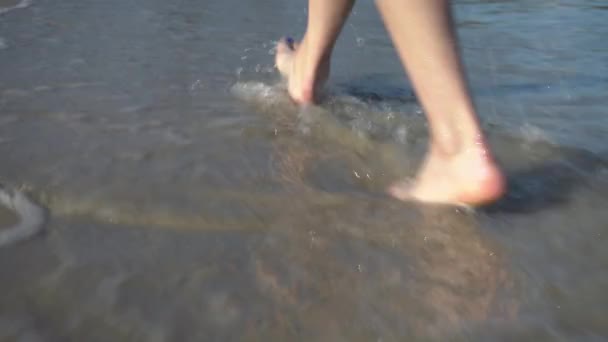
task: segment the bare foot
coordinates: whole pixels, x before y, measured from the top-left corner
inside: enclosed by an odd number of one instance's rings
[[[277,44],[275,63],[277,68],[283,77],[286,78],[288,85],[288,91],[293,100],[300,104],[306,104],[313,103],[318,95],[318,91],[328,78],[329,72],[329,56],[325,53],[318,51],[310,51],[305,41],[300,44],[295,43],[289,38],[283,38]],[[323,56],[318,58],[315,56]]]
[[[409,184],[402,182],[393,185],[387,190],[391,195],[401,200],[417,200],[423,202],[474,206],[486,204],[497,200],[505,191],[506,186],[504,177],[488,152],[486,147],[480,144],[454,155],[445,155],[432,148],[418,173],[415,181]]]

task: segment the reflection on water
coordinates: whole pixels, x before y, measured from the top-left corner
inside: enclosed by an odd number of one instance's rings
[[[220,339],[292,339],[304,335],[321,339],[366,340],[372,337],[391,341],[410,336],[439,336],[456,331],[464,324],[472,324],[490,319],[494,321],[512,320],[518,307],[506,296],[513,291],[500,247],[481,237],[474,216],[449,210],[421,210],[390,201],[342,200],[327,205],[305,197],[295,201],[281,214],[260,216],[266,223],[265,231],[251,232],[218,230],[203,234],[136,231],[101,226],[93,230],[85,224],[77,228],[54,227],[47,246],[28,245],[26,249],[1,251],[25,256],[23,267],[31,260],[25,253],[48,255],[45,269],[37,274],[23,270],[8,278],[7,287],[28,284],[19,291],[21,300],[27,298],[28,306],[12,297],[2,299],[3,308],[10,308],[12,319],[20,322],[31,309],[49,324],[48,330],[63,329],[63,320],[74,321],[70,334],[77,339],[90,333],[91,325],[113,339],[129,333],[140,333],[145,341],[157,332],[169,340],[181,339],[196,340],[210,333]],[[44,338],[53,334],[37,330]]]
[[[210,1],[55,2],[39,0],[18,11],[4,12],[0,25],[0,182],[21,191],[50,211],[45,232],[27,242],[0,248],[0,327],[0,339],[56,341],[127,341],[274,340],[352,341],[453,340],[600,340],[608,335],[606,252],[608,169],[604,139],[608,124],[605,114],[606,62],[606,12],[600,2],[557,2],[457,1],[456,11],[463,49],[483,122],[499,160],[509,174],[508,196],[494,205],[474,211],[393,201],[383,193],[387,183],[413,175],[428,143],[426,122],[371,3],[359,2],[336,50],[333,81],[321,106],[299,109],[288,99],[272,67],[273,40],[282,35],[300,32],[306,19],[303,4],[269,0],[263,4]],[[15,222],[17,215],[0,207],[0,229]],[[0,11],[21,3],[0,1]]]

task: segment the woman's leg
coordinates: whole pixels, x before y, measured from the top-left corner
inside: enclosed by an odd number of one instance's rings
[[[301,104],[313,103],[319,87],[326,81],[329,73],[331,54],[336,40],[354,4],[354,0],[310,0],[307,27],[303,40],[296,46],[284,39],[280,41],[277,47],[276,64],[280,72],[287,78],[289,93],[294,100]]]
[[[400,199],[415,199],[426,202],[470,204],[475,205],[495,200],[504,193],[505,183],[503,176],[495,163],[481,131],[476,112],[469,93],[458,53],[456,37],[454,33],[449,0],[377,0],[377,4],[400,57],[425,111],[429,122],[431,140],[427,157],[413,184],[400,183],[391,187],[389,191],[392,195]]]
[[[495,163],[483,136],[468,90],[457,51],[455,35],[453,31],[448,0],[376,0],[400,56],[425,110],[431,127],[431,141],[427,157],[413,184],[396,184],[389,189],[392,195],[403,200],[414,199],[427,202],[479,204],[497,199],[504,191],[504,178]],[[284,40],[278,43],[276,63],[279,70],[288,80],[288,88],[291,96],[298,103],[305,104],[314,102],[316,91],[328,77],[332,49],[353,4],[354,0],[310,0],[307,31],[303,40],[297,47]]]

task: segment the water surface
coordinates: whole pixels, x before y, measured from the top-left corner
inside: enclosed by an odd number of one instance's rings
[[[510,191],[498,204],[474,211],[398,202],[385,196],[382,189],[393,180],[413,176],[428,141],[426,122],[372,3],[358,2],[337,46],[327,97],[320,107],[304,111],[292,105],[282,89],[272,61],[274,41],[283,34],[298,36],[304,28],[306,13],[304,3],[279,1],[37,1],[30,3],[0,1],[0,31],[0,182],[9,188],[20,189],[49,211],[44,233],[28,241],[0,248],[0,339],[55,341],[275,341],[530,340],[599,341],[608,338],[608,254],[606,250],[608,189],[607,113],[608,67],[608,12],[602,1],[457,1],[455,7],[463,54],[485,130],[509,177]],[[0,227],[8,226],[11,214],[0,210]]]

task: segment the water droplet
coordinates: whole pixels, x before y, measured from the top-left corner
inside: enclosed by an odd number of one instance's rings
[[[398,142],[402,144],[406,143],[408,134],[407,129],[407,127],[403,125],[402,125],[398,127],[397,128],[394,133],[394,139]]]
[[[197,80],[191,85],[190,90],[195,90],[195,89],[200,87],[201,83],[201,80],[199,79]]]

